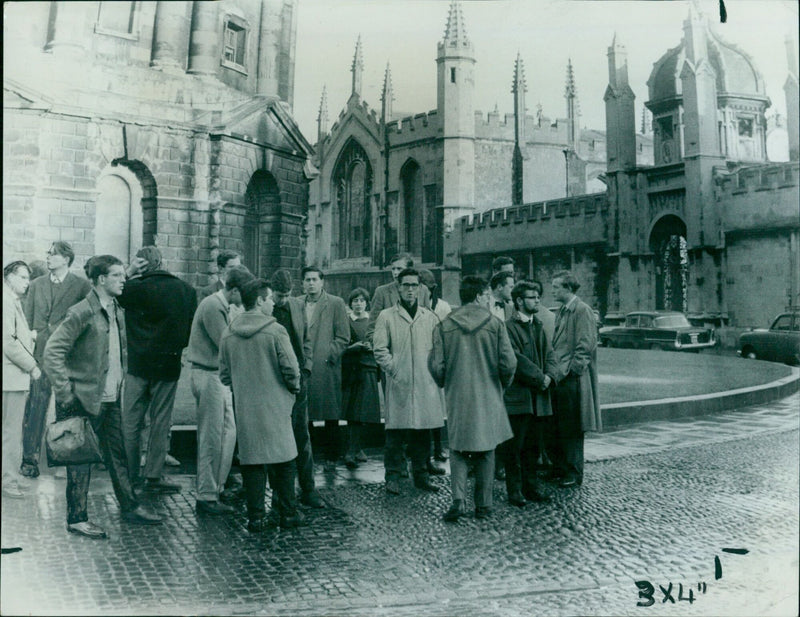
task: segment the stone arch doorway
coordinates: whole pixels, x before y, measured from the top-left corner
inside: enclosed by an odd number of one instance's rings
[[[404,249],[413,255],[421,256],[424,231],[424,194],[421,169],[418,163],[411,158],[401,167],[400,176],[402,191],[402,224],[401,237],[404,241]]]
[[[258,170],[251,176],[245,195],[246,210],[244,219],[243,250],[244,265],[258,276],[265,276],[267,272],[280,267],[281,239],[280,209],[281,205],[280,193],[276,180],[269,172]]]
[[[686,312],[687,308],[688,256],[686,237],[686,225],[677,215],[666,215],[658,220],[652,229],[650,236],[650,248],[654,255],[656,294],[656,310],[673,310]]]
[[[332,176],[334,193],[336,200],[333,216],[335,249],[332,253],[340,259],[363,257],[369,257],[372,253],[372,214],[371,199],[373,183],[373,171],[365,150],[357,141],[351,139],[341,151]]]
[[[129,263],[141,246],[154,243],[156,224],[156,213],[157,193],[155,180],[147,167],[139,161],[115,161],[101,173],[97,181],[98,198],[95,205],[94,254],[111,254]]]

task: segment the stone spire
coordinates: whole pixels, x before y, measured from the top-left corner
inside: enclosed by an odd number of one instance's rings
[[[328,130],[328,117],[327,94],[326,86],[324,84],[321,98],[319,112],[317,117],[318,131],[318,141],[321,142]]]
[[[467,36],[466,32],[461,4],[458,0],[452,0],[449,11],[443,42],[446,47],[471,47],[471,44]]]
[[[361,97],[363,71],[364,65],[362,48],[361,37],[359,34],[357,41],[353,60],[351,68],[352,76],[352,85],[351,96],[354,95]]]
[[[514,96],[514,113],[515,143],[512,162],[512,205],[519,205],[523,203],[524,196],[523,185],[523,151],[525,147],[525,118],[526,114],[525,95],[527,88],[525,80],[524,65],[519,51],[515,61],[512,89]]]
[[[636,165],[635,116],[635,96],[628,82],[627,54],[625,48],[619,41],[615,33],[608,51],[608,74],[609,83],[604,96],[606,109],[607,157],[607,168],[609,172],[633,169]]]
[[[393,87],[392,85],[390,65],[387,61],[385,72],[381,101],[382,99],[382,120],[384,124],[392,120],[392,116]]]
[[[568,133],[567,137],[569,146],[573,149],[577,148],[579,129],[579,122],[578,118],[579,114],[577,96],[573,68],[570,57],[568,60],[566,81],[565,96],[567,107]]]

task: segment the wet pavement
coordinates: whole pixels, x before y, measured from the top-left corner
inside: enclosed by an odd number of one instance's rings
[[[397,615],[742,614],[798,614],[798,486],[800,479],[800,394],[774,403],[691,420],[647,423],[587,438],[585,483],[581,489],[550,489],[554,502],[520,509],[507,505],[503,483],[495,483],[495,514],[484,522],[469,516],[452,525],[440,519],[449,504],[449,477],[433,479],[441,489],[437,494],[422,493],[405,480],[401,497],[386,495],[378,452],[357,471],[318,472],[320,491],[329,507],[306,512],[310,526],[294,530],[270,530],[257,536],[247,533],[245,512],[226,518],[206,518],[195,515],[193,475],[173,475],[184,487],[182,494],[159,498],[153,504],[166,520],[162,527],[139,527],[122,523],[106,473],[94,474],[89,508],[91,518],[109,531],[109,541],[94,541],[68,534],[64,528],[64,482],[47,473],[34,483],[35,494],[24,500],[3,500],[2,547],[20,546],[23,551],[2,556],[1,614],[154,614]],[[726,548],[747,550],[746,554],[724,552]]]

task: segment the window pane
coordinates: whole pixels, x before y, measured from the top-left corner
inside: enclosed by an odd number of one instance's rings
[[[133,14],[134,3],[126,1],[109,1],[101,3],[100,12],[99,25],[103,28],[111,31],[129,33],[132,31]]]

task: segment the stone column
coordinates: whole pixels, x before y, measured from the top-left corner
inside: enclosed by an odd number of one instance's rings
[[[257,95],[278,95],[278,60],[281,30],[281,16],[282,0],[262,0],[257,81]]]
[[[219,3],[214,1],[198,0],[193,3],[191,23],[191,36],[189,49],[188,72],[193,74],[208,75],[214,75],[219,65],[219,39],[221,35],[218,18],[219,10]]]
[[[89,23],[88,14],[89,3],[83,2],[61,2],[51,2],[51,25],[45,50],[57,54],[65,53],[74,55],[86,52],[85,42],[88,38],[86,31],[87,23]]]
[[[157,3],[151,60],[151,66],[165,70],[181,70],[181,50],[185,50],[185,46],[187,42],[187,3],[161,0]]]

